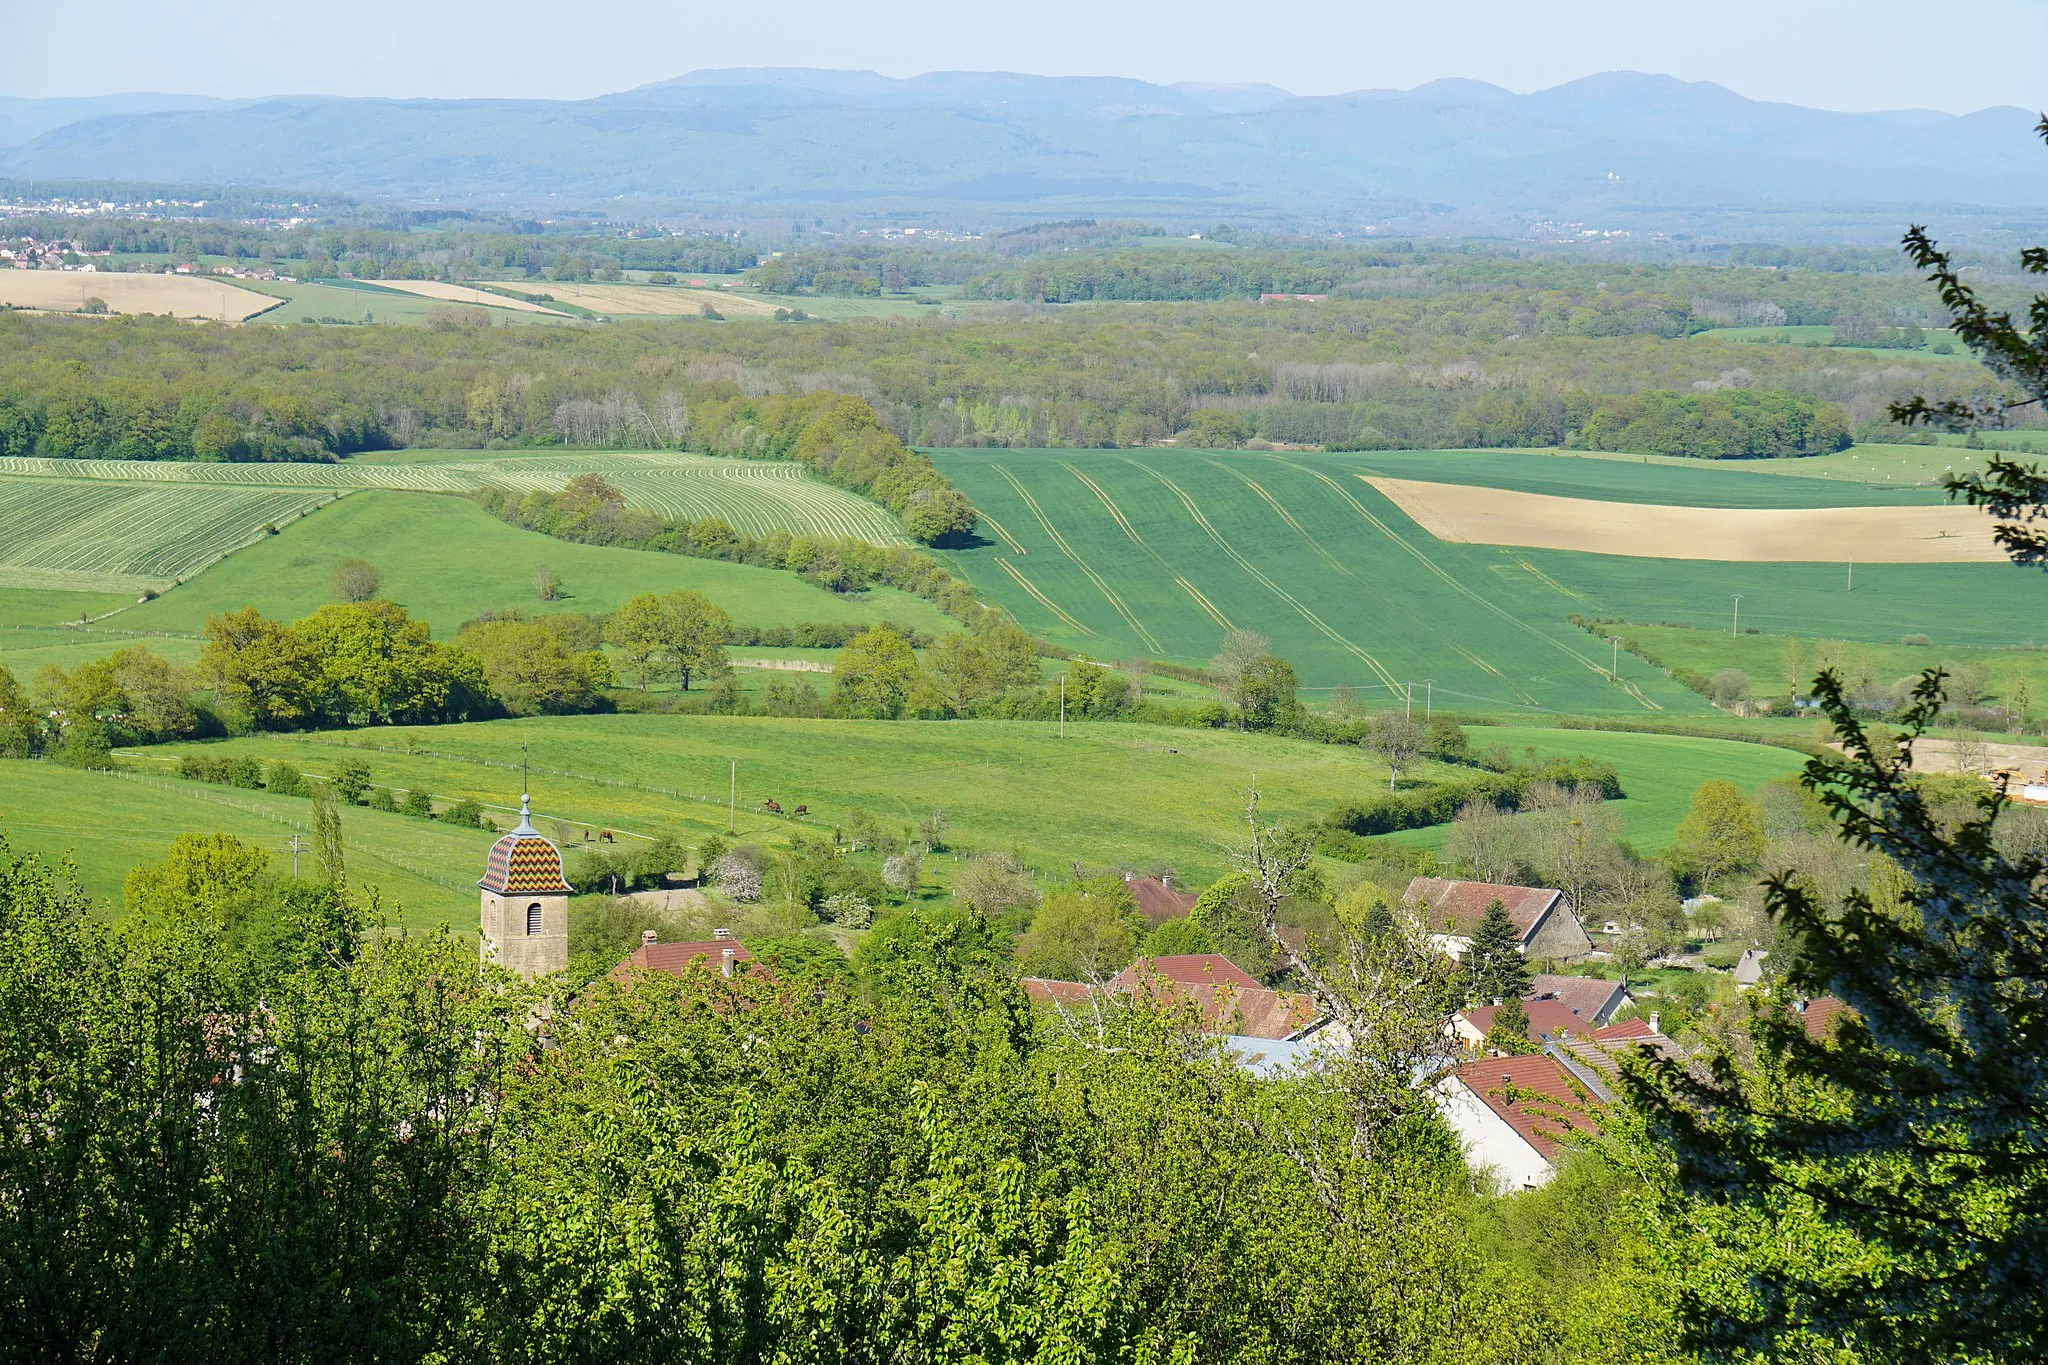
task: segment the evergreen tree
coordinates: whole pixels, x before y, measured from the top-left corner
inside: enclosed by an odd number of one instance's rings
[[[1484,916],[1473,934],[1463,959],[1470,997],[1481,1002],[1519,1000],[1527,991],[1530,978],[1528,966],[1519,949],[1520,936],[1507,916],[1504,903],[1497,899],[1488,905]]]
[[[1505,1055],[1515,1055],[1533,1053],[1540,1050],[1529,1034],[1529,1019],[1519,996],[1504,997],[1494,1015],[1484,1040],[1484,1046],[1488,1051]]]

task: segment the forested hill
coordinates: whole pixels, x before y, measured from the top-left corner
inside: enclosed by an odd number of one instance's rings
[[[898,81],[863,72],[712,71],[588,101],[286,98],[235,105],[116,112],[82,104],[71,119],[24,104],[8,111],[14,129],[48,129],[0,151],[0,174],[304,186],[382,196],[541,202],[552,196],[647,203],[954,206],[983,216],[1004,207],[1260,212],[1282,204],[1293,218],[1475,227],[1573,220],[1596,228],[1661,227],[1792,214],[1863,215],[1872,227],[1934,202],[1955,213],[2040,204],[2048,179],[2024,110],[1995,108],[1960,118],[1922,111],[1851,115],[1748,100],[1716,85],[1613,72],[1523,96],[1470,80],[1306,99],[1266,87],[1160,86],[1138,81],[951,72]]]

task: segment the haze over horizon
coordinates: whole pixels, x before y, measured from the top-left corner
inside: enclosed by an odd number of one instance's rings
[[[408,98],[590,98],[712,67],[772,66],[874,71],[896,78],[943,70],[1130,77],[1158,83],[1271,84],[1298,95],[1323,95],[1468,77],[1524,94],[1604,71],[1633,70],[1719,84],[1749,98],[1846,111],[1924,108],[1959,114],[1999,105],[2048,108],[2048,82],[2038,57],[2048,46],[2048,4],[2040,0],[1952,0],[1934,37],[1907,0],[1819,1],[1802,5],[1730,0],[1712,18],[1617,0],[1585,0],[1569,19],[1508,0],[1474,0],[1455,24],[1380,0],[1340,7],[1329,0],[1280,0],[1249,33],[1240,10],[1201,0],[1164,25],[1150,5],[1052,0],[1028,10],[963,14],[926,0],[876,10],[797,0],[779,10],[770,43],[756,17],[726,7],[661,5],[655,0],[624,0],[604,10],[604,22],[572,25],[535,0],[362,1],[341,24],[323,12],[191,0],[174,25],[144,0],[112,0],[94,21],[90,58],[82,61],[75,15],[58,6],[31,7],[10,19],[11,61],[0,96],[48,98],[144,91],[235,98],[298,94]],[[1969,63],[1934,61],[1929,51],[1947,33],[1969,48]]]

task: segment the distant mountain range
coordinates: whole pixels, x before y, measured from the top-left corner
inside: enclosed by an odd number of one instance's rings
[[[1301,98],[1278,88],[950,71],[897,80],[868,72],[767,69],[712,70],[589,100],[395,100],[295,96],[232,102],[154,95],[0,102],[0,176],[293,187],[379,198],[532,209],[609,207],[613,213],[688,207],[829,206],[867,218],[923,209],[967,220],[1064,211],[1289,221],[1301,226],[1428,225],[1545,231],[1680,228],[1692,223],[1884,223],[1945,213],[2016,226],[2048,220],[2048,152],[2029,132],[2038,115],[2008,107],[1959,116],[1923,111],[1850,114],[1749,100],[1716,85],[1634,73],[1602,74],[1524,96],[1476,81],[1444,80],[1413,89]]]

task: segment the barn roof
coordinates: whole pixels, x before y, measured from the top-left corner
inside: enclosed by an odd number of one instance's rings
[[[1499,900],[1519,935],[1525,942],[1546,914],[1563,896],[1555,888],[1537,888],[1417,876],[1412,880],[1404,894],[1403,905],[1413,908],[1426,903],[1428,907],[1426,930],[1441,931],[1448,921],[1449,932],[1468,937],[1483,919],[1490,904]]]

